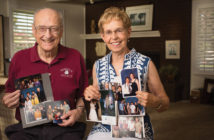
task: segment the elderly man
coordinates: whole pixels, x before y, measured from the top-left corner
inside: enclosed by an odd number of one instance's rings
[[[40,73],[50,73],[50,77],[53,94],[55,100],[60,100],[69,99],[71,103],[71,109],[69,112],[62,116],[63,122],[57,125],[50,124],[46,124],[28,128],[23,130],[21,123],[13,125],[8,127],[5,131],[10,140],[38,140],[40,139],[45,140],[49,140],[53,139],[55,140],[82,139],[84,132],[85,128],[85,124],[76,121],[78,120],[82,113],[84,104],[81,97],[85,88],[88,84],[87,75],[83,59],[80,53],[74,49],[65,47],[60,44],[60,40],[62,36],[63,32],[62,19],[61,15],[55,10],[49,8],[45,8],[36,12],[34,18],[34,23],[32,28],[34,36],[37,42],[36,42],[34,47],[28,49],[22,50],[15,54],[11,62],[9,70],[9,76],[5,86],[6,88],[6,92],[3,98],[3,102],[5,106],[11,109],[17,108],[16,113],[16,119],[21,121],[18,106],[19,106],[20,90],[15,90],[14,80],[23,77]]]

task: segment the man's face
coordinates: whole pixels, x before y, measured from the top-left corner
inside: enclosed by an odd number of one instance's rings
[[[40,88],[37,88],[37,92],[40,92]]]
[[[54,11],[50,9],[43,9],[36,14],[34,18],[35,18],[35,22],[32,28],[33,30],[34,37],[35,37],[38,44],[39,49],[44,52],[50,52],[56,49],[57,49],[59,42],[60,44],[60,38],[61,40],[63,30],[60,24],[60,18],[58,14]]]

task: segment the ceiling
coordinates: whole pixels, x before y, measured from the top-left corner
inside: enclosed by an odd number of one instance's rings
[[[108,1],[106,0],[45,0],[48,2],[61,3],[70,3],[83,4],[89,3],[93,4],[94,3],[104,1]]]

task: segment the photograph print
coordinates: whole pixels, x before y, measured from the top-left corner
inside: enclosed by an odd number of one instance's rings
[[[100,103],[101,107],[102,115],[113,116],[115,116],[115,104],[114,100],[115,101],[113,92],[111,91],[113,90],[104,90],[100,91],[101,93]]]
[[[100,102],[101,107],[102,119],[102,123],[105,124],[110,124],[115,125],[116,123],[116,108],[114,95],[112,90],[100,90],[101,95]]]
[[[115,100],[117,101],[121,101],[123,98],[122,91],[122,87],[120,83],[112,82],[108,85],[110,85],[110,89],[111,89],[114,95]]]
[[[43,103],[39,103],[41,104],[37,104],[33,106],[32,105],[32,104],[27,105],[24,109],[25,119],[26,117],[25,121],[26,119],[26,124],[34,123],[43,121],[47,120],[46,110],[45,109],[45,104]]]
[[[85,104],[86,114],[86,120],[89,121],[97,122],[101,122],[101,109],[100,102],[94,99],[93,99],[90,101],[85,100],[85,98],[83,98],[84,104]]]
[[[99,90],[110,90],[111,88],[109,87],[111,87],[109,82],[102,82],[104,83],[100,83],[99,86]]]
[[[47,114],[48,121],[49,120],[53,121],[53,123],[62,123],[62,121],[61,116],[62,116],[67,113],[70,109],[70,104],[68,100],[60,100],[58,101],[51,102],[47,102],[45,103],[45,107]]]
[[[144,107],[139,104],[138,103],[138,99],[135,97],[127,97],[129,98],[125,98],[121,101],[118,101],[118,105],[119,115],[123,115],[128,116],[128,115],[133,116],[143,116],[145,115],[145,111]]]
[[[42,102],[46,101],[46,96],[44,92],[44,89],[41,74],[35,74],[37,75],[33,75],[26,77],[21,78],[16,80],[15,83],[15,87],[21,91],[20,100],[20,108],[25,107],[30,104],[32,104],[32,106],[36,105]]]
[[[15,87],[18,91],[19,89],[21,94],[19,101],[20,101],[20,105],[19,106],[23,129],[24,128],[30,127],[50,122],[44,114],[46,114],[45,111],[45,102],[47,102],[54,101],[52,91],[51,85],[50,78],[48,73],[44,73],[42,74],[36,74],[19,78],[14,81]]]
[[[143,139],[145,137],[144,122],[144,118],[140,116],[136,116],[132,117],[134,116],[125,117],[119,116],[118,125],[113,125],[111,131],[112,129],[112,137],[117,138],[136,138]]]
[[[131,21],[132,32],[133,31],[139,31],[148,30],[152,30],[152,26],[153,12],[153,5],[139,5],[141,6],[136,6],[126,7],[126,12],[129,17]]]
[[[136,91],[141,90],[141,87],[140,78],[138,74],[138,69],[136,68],[132,68],[134,69],[123,69],[121,72],[122,88],[122,93],[124,98],[132,96],[136,96]]]

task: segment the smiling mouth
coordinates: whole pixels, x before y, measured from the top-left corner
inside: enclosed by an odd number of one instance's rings
[[[120,45],[120,42],[119,42],[110,43],[114,46],[116,46]]]
[[[54,42],[54,39],[42,39],[42,41],[46,43],[50,43]]]

